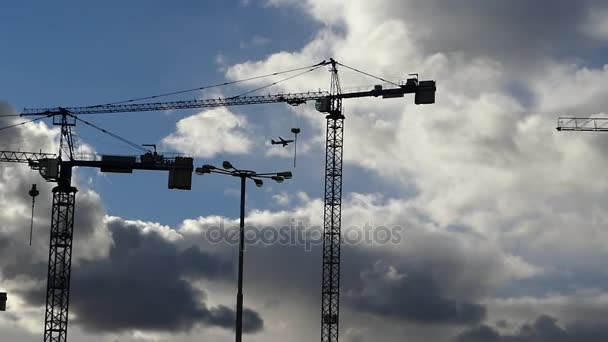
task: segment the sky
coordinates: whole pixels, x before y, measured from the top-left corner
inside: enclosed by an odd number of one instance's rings
[[[608,338],[607,199],[608,135],[556,132],[556,117],[606,115],[608,5],[599,0],[553,1],[414,0],[342,1],[336,0],[144,1],[98,3],[25,1],[0,3],[0,114],[18,113],[24,108],[100,104],[215,84],[316,64],[329,58],[395,82],[406,79],[411,72],[437,82],[437,104],[416,107],[412,96],[385,100],[373,98],[345,100],[344,183],[340,329],[341,341],[534,342],[604,341]],[[238,181],[216,175],[194,176],[192,191],[168,190],[166,173],[111,174],[77,168],[74,178],[77,196],[69,339],[88,342],[191,341],[225,341],[232,338],[236,288],[234,229],[238,222]],[[247,187],[248,243],[245,262],[245,340],[309,342],[320,338],[321,247],[317,238],[322,224],[325,119],[311,104],[296,107],[272,104],[224,108],[92,116],[90,121],[138,144],[157,144],[159,151],[191,155],[197,166],[230,160],[236,167],[265,171],[293,171],[294,178],[281,184],[268,182],[261,188]],[[1,340],[21,342],[39,341],[42,335],[52,187],[25,164],[0,164],[0,291],[8,292],[7,311],[0,313]],[[0,150],[57,152],[58,130],[50,121],[0,131]],[[103,154],[135,154],[139,151],[83,125],[76,126],[80,152]],[[329,89],[330,74],[323,68],[262,90],[260,94]],[[281,79],[273,77],[161,99],[165,101],[233,96]],[[372,87],[379,81],[340,67],[342,88]],[[292,149],[269,145],[270,138],[291,137],[290,128],[299,126],[297,167],[293,168]],[[31,199],[27,193],[33,182],[41,189],[35,208],[33,244],[28,246]],[[17,118],[0,117],[0,127],[21,121]]]

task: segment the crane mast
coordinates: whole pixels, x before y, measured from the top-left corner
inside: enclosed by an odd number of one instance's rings
[[[146,170],[169,171],[169,188],[189,189],[193,165],[192,158],[181,157],[167,158],[155,153],[147,153],[138,157],[134,156],[94,156],[79,159],[75,158],[71,126],[75,126],[75,120],[70,119],[71,115],[64,109],[55,114],[60,118],[54,117],[54,124],[61,126],[61,133],[59,154],[30,152],[0,151],[0,162],[28,163],[31,168],[39,171],[42,177],[48,181],[58,183],[52,190],[52,205],[45,313],[44,342],[67,342],[73,236],[74,228],[75,198],[78,189],[71,185],[72,167],[95,167],[104,172],[130,173],[134,170]]]
[[[189,109],[258,104],[283,103],[298,105],[314,100],[317,111],[327,114],[324,196],[324,223],[322,263],[321,342],[337,342],[339,329],[340,256],[342,187],[344,117],[342,103],[342,99],[369,97],[396,98],[408,94],[415,94],[415,104],[431,104],[435,102],[436,81],[419,81],[417,77],[409,78],[405,83],[389,88],[384,88],[380,85],[374,86],[371,90],[345,93],[341,91],[337,68],[338,62],[331,59],[317,65],[330,65],[331,79],[330,92],[322,91],[298,93],[284,93],[255,96],[240,96],[223,98],[182,101],[124,104],[111,104],[83,107],[61,107],[25,109],[20,116],[26,117],[67,115],[75,118],[80,115]],[[57,189],[57,202],[54,207],[53,215],[57,217],[57,234],[56,241],[51,237],[52,248],[62,249],[71,248],[71,229],[73,213],[73,196],[75,189],[68,186],[61,188],[61,182]],[[57,324],[48,323],[45,329],[50,333],[67,330],[67,317],[68,293],[59,291],[60,296],[49,290],[47,300],[47,320],[61,322]],[[65,267],[69,265],[70,253],[59,254],[51,252],[49,263],[49,286],[69,284],[69,267],[67,274]],[[47,340],[45,331],[45,342],[64,342],[65,338],[51,337]],[[55,311],[55,299],[60,305],[59,310]],[[66,239],[59,239],[69,234],[69,248]],[[58,268],[55,264],[64,265]],[[64,281],[67,277],[68,283]]]
[[[322,267],[321,336],[321,342],[327,342],[338,341],[339,325],[339,305],[341,220],[343,141],[344,116],[342,110],[341,88],[335,61],[331,59],[331,83],[329,111],[327,116],[326,141],[325,180],[324,205],[324,230],[323,234]]]

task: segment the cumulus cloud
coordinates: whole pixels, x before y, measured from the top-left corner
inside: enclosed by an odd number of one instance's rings
[[[272,196],[273,200],[279,205],[283,206],[287,206],[290,203],[291,199],[288,193],[286,192],[282,192],[278,194]]]
[[[539,210],[533,203],[567,203],[573,198],[587,197],[584,190],[595,191],[603,182],[591,184],[585,180],[601,176],[596,171],[604,169],[606,161],[601,151],[601,138],[570,137],[554,132],[556,116],[576,107],[578,113],[594,113],[606,106],[601,91],[605,72],[603,68],[592,68],[573,63],[562,64],[561,59],[542,49],[533,50],[543,56],[542,63],[534,68],[543,75],[514,76],[513,67],[505,61],[511,57],[524,59],[517,48],[520,14],[530,15],[547,9],[554,13],[549,19],[557,29],[539,32],[531,27],[531,42],[545,41],[549,37],[561,43],[564,36],[553,32],[577,30],[569,20],[580,20],[578,13],[585,13],[593,4],[589,2],[534,3],[518,2],[510,6],[472,2],[454,5],[454,11],[446,10],[439,3],[419,4],[386,1],[373,3],[355,2],[343,8],[338,1],[326,2],[309,1],[306,7],[311,16],[328,25],[310,42],[299,51],[276,53],[261,61],[252,61],[233,66],[228,72],[229,77],[240,78],[259,70],[269,70],[313,60],[329,53],[354,65],[385,76],[403,73],[403,61],[408,61],[408,69],[420,71],[423,77],[435,78],[439,81],[438,103],[432,106],[416,107],[402,101],[350,101],[347,107],[345,161],[372,170],[385,177],[391,177],[417,189],[419,207],[441,224],[464,224],[493,238],[502,233],[505,226],[515,229],[522,220],[527,220]],[[466,24],[477,25],[470,15],[489,20],[500,18],[496,25],[485,25],[491,30],[499,30],[514,37],[505,44],[510,51],[518,51],[516,56],[508,56],[507,52],[483,46],[478,49],[453,49],[444,43],[433,49],[424,49],[431,44],[418,37],[419,31],[410,26],[410,16],[420,15],[420,20],[440,21],[440,12],[452,17],[453,11],[462,13],[446,23],[457,28]],[[317,88],[316,75],[296,82],[295,88]],[[466,41],[475,42],[488,31],[480,28],[471,29]],[[524,83],[526,96],[511,87],[517,78]],[[454,34],[460,30],[432,30],[433,37]],[[325,15],[328,9],[339,9],[341,15],[330,17]],[[482,38],[482,42],[505,41],[491,36]],[[549,206],[545,218],[559,214]],[[289,1],[272,1],[274,5],[294,4]],[[445,38],[461,44],[466,38]],[[373,55],[356,53],[361,50],[376,51]],[[565,13],[575,14],[565,21],[560,19]],[[342,22],[343,28],[339,31],[332,25]],[[524,20],[526,25],[537,25],[529,20]],[[384,39],[365,39],[381,35]],[[573,89],[587,89],[581,94]],[[594,195],[584,201],[595,201]],[[594,165],[582,169],[580,165]]]
[[[204,253],[194,246],[180,247],[176,238],[182,236],[173,230],[156,224],[137,221],[128,221],[115,217],[110,217],[105,221],[113,241],[107,258],[83,261],[73,267],[71,309],[75,323],[88,331],[98,333],[117,333],[131,331],[186,332],[199,325],[232,329],[234,321],[234,311],[222,304],[211,308],[206,304],[207,296],[205,292],[193,286],[193,280],[202,279],[224,282],[232,278],[232,263],[222,255]],[[256,311],[247,308],[244,312],[244,330],[249,333],[260,331],[263,327],[263,320]],[[44,305],[44,290],[42,282],[40,287],[25,291],[16,290],[33,305]]]
[[[594,61],[601,53],[605,22],[601,1],[512,1],[504,3],[475,0],[454,2],[409,0],[405,1],[269,0],[264,3],[274,6],[293,6],[320,23],[320,30],[298,50],[275,52],[260,60],[251,60],[226,68],[227,78],[236,79],[312,64],[329,57],[392,80],[404,79],[409,72],[420,72],[421,78],[438,80],[437,105],[413,106],[411,97],[389,100],[371,99],[346,101],[345,180],[353,166],[366,170],[373,178],[391,185],[392,195],[350,194],[345,186],[344,228],[362,227],[365,222],[405,226],[404,239],[393,245],[350,245],[343,247],[343,292],[341,329],[352,341],[367,340],[451,341],[466,324],[477,325],[458,336],[458,341],[543,341],[551,337],[558,341],[606,339],[594,317],[605,315],[596,302],[605,304],[605,288],[598,279],[581,275],[603,273],[608,252],[605,209],[607,184],[603,172],[608,166],[606,137],[558,133],[554,129],[556,116],[566,114],[587,115],[605,112],[608,105],[603,89],[608,85],[606,68]],[[248,300],[266,323],[262,334],[269,339],[303,341],[318,337],[320,245],[307,252],[304,248],[274,244],[248,246],[248,294]],[[91,266],[90,280],[106,273],[124,276],[126,288],[135,289],[136,280],[128,278],[128,270],[111,258],[122,249],[135,258],[154,254],[143,244],[160,245],[158,252],[172,261],[190,258],[210,267],[198,274],[186,266],[164,271],[172,276],[155,289],[178,289],[182,309],[172,308],[175,318],[159,323],[162,330],[189,329],[198,324],[221,327],[226,308],[204,296],[224,286],[226,274],[210,265],[227,261],[232,249],[199,241],[198,249],[189,250],[172,232],[145,223],[151,233],[135,230],[141,245],[129,247],[126,241],[100,244],[102,253],[81,262]],[[244,131],[251,123],[221,108],[181,120],[164,145],[202,158],[222,153],[246,153],[253,143]],[[13,168],[5,168],[2,184],[8,190],[7,201],[18,198],[12,206],[5,205],[3,233],[8,259],[0,261],[3,273],[10,281],[40,270],[20,270],[19,263],[43,267],[44,254],[33,260],[19,253],[17,262],[10,247],[18,237],[12,223],[27,218],[27,182],[11,183]],[[320,226],[323,200],[300,193],[297,206],[276,211],[259,210],[248,213],[247,222],[254,225],[290,225],[292,218]],[[92,330],[119,330],[142,326],[154,330],[146,315],[140,318],[124,317],[125,325],[107,322],[82,308]],[[303,76],[274,88],[291,92],[327,88],[329,79],[320,73]],[[182,236],[199,237],[222,218],[210,216],[185,221],[174,229]],[[311,110],[302,113],[319,143],[326,125],[321,116]],[[344,87],[376,82],[341,68]],[[124,221],[121,228],[128,232],[141,225]],[[209,291],[202,291],[187,279],[204,282]],[[581,298],[581,288],[599,292]],[[136,294],[133,305],[144,300]],[[236,224],[236,219],[224,219],[227,224]],[[38,124],[38,132],[48,129]],[[509,323],[492,325],[497,320]]]
[[[244,117],[234,114],[226,108],[216,108],[179,120],[176,125],[176,131],[163,139],[162,143],[168,147],[173,149],[181,153],[185,153],[197,157],[207,158],[212,157],[220,153],[226,153],[239,154],[246,153],[250,150],[252,143],[251,139],[245,131],[248,126],[248,122]]]
[[[563,291],[572,296],[571,291],[541,279],[546,269],[570,274],[568,288],[595,285],[574,275],[604,271],[597,261],[606,258],[605,234],[601,227],[608,221],[600,203],[605,203],[607,183],[602,180],[608,159],[605,157],[606,137],[555,132],[555,118],[565,114],[584,116],[604,112],[608,104],[603,94],[606,70],[579,54],[579,45],[596,51],[602,47],[582,29],[589,22],[589,12],[601,17],[602,4],[597,1],[515,1],[505,5],[476,0],[447,4],[441,1],[307,1],[304,3],[289,0],[268,1],[273,6],[296,6],[323,25],[314,38],[299,50],[278,52],[260,60],[247,61],[227,69],[227,77],[235,79],[310,63],[330,55],[345,63],[390,79],[402,78],[407,72],[419,72],[422,78],[438,80],[437,104],[431,106],[413,106],[410,99],[381,101],[379,99],[345,101],[345,175],[353,165],[371,171],[404,193],[397,205],[403,211],[426,218],[434,228],[475,241],[462,254],[471,255],[478,245],[488,244],[496,248],[483,256],[494,255],[510,265],[498,272],[501,285],[484,287],[475,297],[462,293],[448,295],[452,285],[443,285],[438,298],[454,298],[454,303],[477,303],[484,306],[489,297],[503,286],[505,291],[537,281],[544,289],[539,292]],[[355,286],[354,298],[365,303],[368,310],[380,316],[397,316],[390,311],[389,296],[381,296],[400,286],[408,287],[408,282]],[[285,90],[326,89],[319,75],[308,75],[282,87]],[[386,272],[375,272],[369,266],[363,279],[384,279],[370,275],[386,273],[393,266],[397,275],[412,272],[406,265],[387,263]],[[343,84],[368,84],[370,81],[341,69]],[[420,264],[429,265],[431,240],[422,240]],[[310,116],[311,125],[323,135],[323,120]],[[442,281],[453,284],[458,279],[455,273]],[[384,313],[380,309],[369,310],[380,303],[385,304]],[[483,273],[482,279],[493,279],[489,273]],[[457,269],[474,269],[470,264]],[[348,223],[347,205],[343,214]],[[602,27],[597,17],[595,27]]]
[[[590,10],[588,14],[587,21],[583,25],[582,30],[590,36],[599,40],[604,41],[608,39],[608,8],[600,8],[598,9]]]
[[[43,233],[50,224],[51,205],[50,201],[53,184],[45,182],[37,172],[29,169],[27,163],[2,163],[0,170],[0,203],[2,215],[0,230],[2,239],[9,248],[0,250],[0,253],[7,253],[2,259],[6,269],[11,264],[18,269],[25,270],[30,265],[43,262],[45,264],[48,257],[48,235]],[[99,195],[83,186],[77,194],[77,204],[78,212],[75,216],[75,224],[78,228],[78,232],[75,236],[75,245],[74,262],[77,263],[81,260],[98,258],[107,254],[110,238],[102,223],[105,212]],[[0,149],[12,151],[40,151],[54,153],[58,148],[58,130],[48,128],[44,122],[19,127],[0,135]],[[32,183],[37,184],[40,194],[35,211],[34,221],[35,229],[32,249],[21,248],[20,243],[26,243],[29,233],[31,198],[28,193]],[[13,109],[6,103],[0,101],[0,114],[14,113]],[[14,122],[22,122],[22,118],[13,120],[9,118],[0,118],[0,125],[4,126]],[[15,256],[26,258],[31,262],[13,260]],[[73,183],[79,183],[78,175],[76,175]]]
[[[188,279],[204,278],[209,279],[224,279],[232,274],[231,263],[223,258],[202,252],[194,247],[182,249],[155,230],[145,232],[146,225],[114,218],[109,220],[108,226],[114,241],[110,250],[109,257],[101,260],[84,262],[75,269],[73,280],[73,297],[71,304],[76,316],[76,322],[88,330],[104,333],[131,330],[171,331],[176,332],[188,331],[197,324],[232,329],[234,320],[234,311],[225,306],[209,307],[205,303],[206,296],[204,292],[193,287]],[[256,311],[246,310],[244,318],[244,331],[249,332],[259,331],[263,326],[263,321]]]
[[[224,305],[209,306],[206,302],[208,298],[204,291],[193,286],[193,281],[200,279],[223,282],[232,279],[232,264],[225,256],[205,253],[193,246],[180,247],[175,237],[180,235],[173,230],[156,224],[134,221],[127,221],[114,217],[109,217],[106,222],[113,241],[107,258],[83,261],[73,268],[72,281],[72,294],[70,304],[74,322],[86,331],[96,333],[121,333],[135,331],[184,333],[193,330],[197,325],[232,329],[235,315],[234,310]],[[244,312],[244,332],[249,333],[261,331],[264,323],[257,311],[246,308]],[[15,290],[34,305],[44,305],[44,287],[40,286],[26,291]]]
[[[420,270],[413,269],[402,271],[391,265],[377,262],[372,269],[366,270],[361,273],[363,288],[349,293],[349,300],[354,302],[355,307],[359,310],[390,318],[404,319],[427,323],[439,323],[466,324],[477,323],[485,318],[485,308],[478,304],[456,301],[444,297],[439,293],[441,285],[434,282],[429,271],[424,269]]]
[[[269,38],[261,35],[254,35],[249,41],[240,43],[240,48],[242,49],[246,49],[260,47],[268,44],[272,41]]]
[[[499,252],[498,246],[481,239],[440,229],[435,225],[420,218],[420,213],[406,202],[384,198],[380,195],[366,195],[356,194],[347,196],[344,201],[344,231],[347,236],[356,231],[362,236],[381,226],[392,227],[398,225],[404,230],[390,238],[393,242],[383,242],[362,240],[344,244],[342,270],[344,296],[342,302],[344,312],[364,313],[398,322],[458,325],[479,323],[485,316],[485,304],[481,303],[485,296],[512,279],[522,279],[532,277],[538,270],[516,257]],[[320,242],[311,234],[310,248],[294,239],[265,242],[258,234],[258,239],[250,239],[247,249],[248,257],[247,267],[256,271],[246,275],[250,283],[247,292],[254,291],[262,300],[269,288],[274,289],[272,298],[292,297],[296,291],[306,302],[318,297]],[[246,218],[248,232],[265,229],[276,231],[285,228],[280,234],[296,235],[301,222],[303,229],[310,232],[320,228],[322,209],[321,199],[309,199],[295,207],[278,211],[251,211]],[[179,231],[188,236],[207,232],[221,225],[228,230],[238,226],[238,220],[206,217],[184,222]],[[228,242],[200,246],[206,250],[215,250]],[[275,286],[282,279],[291,279],[289,288]],[[272,311],[264,314],[272,316]]]
[[[594,342],[605,341],[608,337],[608,329],[606,329],[604,324],[588,324],[584,322],[578,322],[574,324],[562,327],[558,324],[558,320],[549,316],[540,316],[534,322],[521,326],[517,332],[513,334],[502,334],[492,327],[484,325],[479,326],[466,331],[456,338],[456,342],[566,342],[585,341]]]
[[[192,246],[183,246],[183,236],[167,226],[139,221],[128,221],[115,217],[107,217],[100,196],[80,183],[77,171],[72,182],[80,189],[76,196],[75,235],[72,269],[70,311],[74,326],[94,334],[143,332],[186,333],[196,327],[217,327],[231,331],[234,321],[234,310],[215,300],[212,306],[206,291],[193,285],[198,279],[207,279],[222,283],[232,279],[232,263],[223,256],[204,253]],[[0,265],[1,287],[10,293],[9,307],[10,315],[0,318],[0,326],[15,324],[30,331],[39,332],[44,308],[48,257],[48,233],[52,183],[42,182],[37,172],[29,170],[27,164],[3,164],[0,170]],[[42,123],[23,126],[0,136],[0,146],[7,150],[36,151],[55,151],[57,147],[57,132]],[[32,247],[27,248],[31,200],[28,194],[31,183],[36,183],[40,192],[34,216],[35,229]],[[247,307],[244,318],[244,328],[247,333],[262,331],[264,323],[258,312]],[[6,103],[0,103],[0,114],[15,113]],[[3,126],[11,123],[10,117],[1,117],[0,122]]]
[[[39,328],[43,313],[27,301],[16,294],[46,286],[48,255],[48,229],[50,225],[51,201],[51,190],[54,184],[45,182],[36,171],[30,170],[27,164],[2,163],[0,170],[0,251],[0,277],[3,287],[12,295],[9,304],[14,313],[13,324],[29,330]],[[105,212],[98,194],[83,186],[76,196],[77,200],[75,219],[76,234],[74,243],[73,266],[88,260],[106,257],[111,241],[110,235],[103,223]],[[56,129],[51,129],[43,122],[33,124],[23,125],[4,132],[0,136],[0,149],[12,151],[34,151],[56,152],[58,148],[58,133]],[[32,246],[28,248],[31,208],[31,197],[27,194],[33,183],[37,185],[40,192],[34,214],[34,228]],[[10,117],[1,117],[0,126],[23,121],[23,119]],[[0,114],[11,114],[15,112],[6,102],[0,102]],[[35,298],[36,304],[44,300],[44,293]],[[77,173],[73,178],[76,186],[80,186]]]

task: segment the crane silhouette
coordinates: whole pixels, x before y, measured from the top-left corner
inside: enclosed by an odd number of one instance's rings
[[[73,235],[74,227],[75,199],[77,188],[71,185],[72,171],[74,167],[87,167],[98,168],[102,172],[131,173],[135,170],[169,171],[169,188],[190,190],[193,167],[193,158],[179,156],[168,158],[132,143],[146,153],[138,156],[93,155],[79,156],[74,153],[74,142],[72,128],[78,120],[92,126],[107,134],[118,137],[114,134],[74,115],[65,110],[60,110],[54,113],[45,114],[45,117],[54,117],[54,124],[61,126],[59,153],[0,151],[0,162],[27,163],[31,169],[37,170],[46,181],[58,183],[53,189],[49,255],[47,279],[44,342],[66,342],[67,338],[71,269]],[[34,185],[29,194],[34,198],[38,195],[38,191]]]
[[[185,92],[177,92],[108,104],[82,107],[62,107],[25,109],[20,116],[40,118],[48,117],[61,118],[62,136],[69,142],[69,125],[64,121],[71,119],[87,122],[80,118],[85,115],[113,113],[156,111],[277,103],[284,103],[295,106],[314,101],[317,111],[325,114],[326,124],[324,203],[324,225],[322,255],[321,326],[321,342],[338,342],[339,328],[340,252],[343,163],[344,115],[342,105],[344,99],[369,97],[400,98],[407,94],[415,94],[415,104],[430,104],[435,103],[436,81],[419,81],[417,75],[399,84],[380,78],[330,59],[308,67],[293,70],[308,69],[296,76],[312,71],[324,66],[329,66],[331,74],[330,90],[294,93],[283,93],[253,96],[247,94],[267,87],[261,87],[238,96],[222,98],[164,102],[132,103],[132,102]],[[72,166],[77,166],[74,160],[62,162],[61,176],[57,178],[59,185],[54,192],[54,203],[53,217],[57,216],[63,222],[62,227],[69,227],[69,234],[62,235],[51,228],[51,254],[49,260],[49,289],[54,288],[56,279],[63,274],[68,275],[61,284],[62,288],[69,286],[69,256],[57,258],[55,250],[59,246],[71,246],[72,239],[73,195],[76,190],[68,184]],[[338,72],[338,65],[392,84],[388,88],[378,85],[366,91],[342,92]],[[48,309],[56,304],[57,296],[50,289],[47,295],[47,316],[45,328],[45,341],[65,341],[65,339],[46,338],[48,329],[49,337],[56,330],[66,331],[67,327],[67,314],[68,292],[63,292],[59,300],[61,304],[61,314],[56,314]],[[180,164],[175,160],[161,165],[167,168]],[[43,167],[39,160],[35,165],[43,172]]]

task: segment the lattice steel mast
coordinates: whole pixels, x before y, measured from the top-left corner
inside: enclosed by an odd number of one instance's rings
[[[0,151],[0,162],[28,163],[31,168],[38,170],[47,181],[56,182],[57,186],[53,188],[49,254],[47,280],[44,334],[44,342],[66,342],[67,338],[73,237],[74,229],[75,197],[77,190],[71,183],[72,170],[75,166],[100,168],[102,172],[111,172],[130,173],[133,169],[152,170],[162,170],[170,172],[169,188],[189,189],[190,185],[187,178],[192,176],[193,162],[192,158],[177,157],[169,159],[155,153],[146,153],[139,158],[120,156],[104,156],[81,160],[75,158],[72,132],[72,128],[78,119],[65,110],[61,110],[54,113],[46,114],[53,117],[53,124],[61,126],[60,146],[58,154],[27,152]],[[186,183],[182,182],[185,175]]]
[[[67,342],[67,337],[69,302],[72,250],[74,223],[75,197],[77,189],[71,185],[72,168],[60,166],[57,181],[58,185],[52,189],[53,193],[47,281],[44,338],[44,342]],[[75,123],[72,119],[69,123],[67,114],[63,113],[60,117],[61,131],[59,153],[59,160],[61,160],[64,148],[67,144],[68,160],[74,160],[71,128]]]
[[[164,102],[129,104],[112,104],[84,107],[66,107],[25,109],[22,116],[32,116],[51,115],[65,111],[74,116],[92,114],[170,110],[276,103],[286,103],[292,105],[298,105],[315,100],[317,110],[327,114],[325,181],[324,196],[324,221],[323,248],[321,342],[338,342],[339,320],[340,255],[342,183],[343,139],[344,118],[341,100],[349,98],[374,97],[391,98],[402,97],[406,94],[415,94],[415,104],[431,104],[435,102],[436,81],[419,81],[417,77],[410,78],[403,84],[395,84],[390,88],[384,88],[379,85],[368,91],[341,93],[337,65],[344,66],[331,58],[314,66],[330,65],[331,85],[330,92],[323,91],[300,93],[284,93],[256,96],[240,96],[225,98]]]
[[[331,96],[329,113],[326,117],[327,122],[326,137],[325,183],[324,200],[324,222],[322,264],[321,342],[337,341],[339,330],[339,300],[340,278],[340,255],[341,219],[343,140],[343,132],[344,116],[342,110],[341,88],[335,61],[331,59]]]

